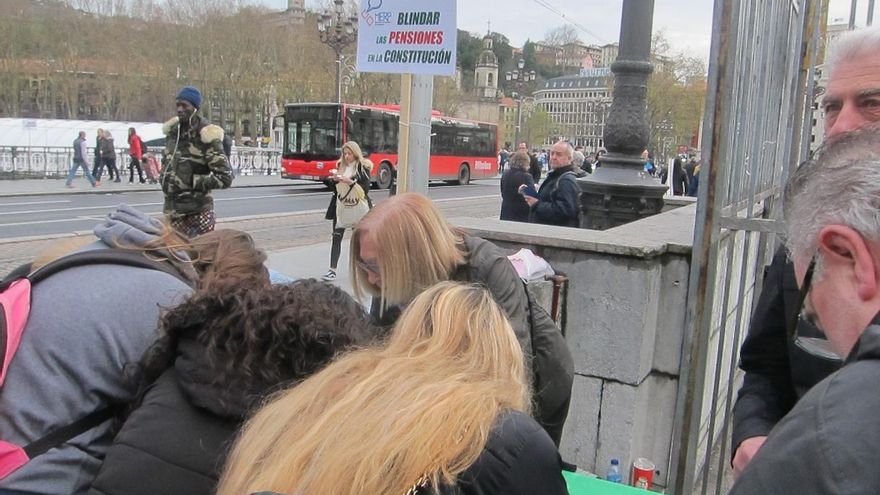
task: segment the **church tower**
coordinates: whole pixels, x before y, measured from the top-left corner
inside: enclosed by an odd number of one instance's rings
[[[497,98],[499,81],[498,80],[498,63],[497,58],[492,49],[493,40],[488,32],[483,40],[484,50],[480,55],[475,68],[475,84],[477,95],[481,98]]]

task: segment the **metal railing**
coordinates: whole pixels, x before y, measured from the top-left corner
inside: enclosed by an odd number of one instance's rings
[[[71,147],[24,147],[0,146],[0,179],[54,179],[66,177],[73,161],[73,151]],[[281,149],[237,147],[232,150],[229,162],[236,175],[276,175],[280,172]],[[120,170],[127,169],[130,160],[127,148],[116,148],[117,159],[116,163]],[[148,150],[161,157],[162,148],[152,147]],[[94,158],[90,156],[86,160],[90,167]]]
[[[808,73],[814,64],[817,24],[826,0],[760,0],[745,2],[715,0],[709,83],[704,120],[701,176],[690,278],[680,386],[677,400],[672,461],[672,494],[725,493],[724,486],[729,479],[731,410],[742,378],[737,366],[739,353],[761,282],[764,264],[772,255],[780,228],[782,189],[790,168],[802,159],[800,142],[805,119]]]

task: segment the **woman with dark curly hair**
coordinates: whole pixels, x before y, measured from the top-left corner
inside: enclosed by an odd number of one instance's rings
[[[322,368],[339,352],[368,343],[373,334],[363,308],[342,290],[315,280],[301,280],[288,285],[269,285],[267,277],[251,277],[253,265],[261,265],[265,255],[251,245],[251,250],[218,249],[215,256],[203,254],[200,290],[183,304],[167,312],[160,320],[161,338],[146,354],[142,366],[142,400],[123,426],[89,492],[93,494],[188,494],[213,494],[228,451],[243,420],[272,392],[290,387]]]

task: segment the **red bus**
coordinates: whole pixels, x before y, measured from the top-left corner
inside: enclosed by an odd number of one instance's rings
[[[283,178],[325,181],[341,153],[341,145],[348,141],[355,141],[360,145],[365,155],[374,163],[373,180],[379,188],[389,188],[398,162],[397,150],[399,123],[399,109],[395,106],[368,106],[328,103],[299,103],[285,105],[281,174]],[[432,117],[430,164],[430,180],[449,180],[465,185],[473,178],[495,177],[498,172],[497,145],[497,125],[446,117],[435,111]]]

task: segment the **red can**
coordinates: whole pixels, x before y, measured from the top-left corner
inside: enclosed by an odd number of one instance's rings
[[[653,484],[653,478],[655,470],[655,465],[650,460],[643,458],[636,458],[633,462],[630,479],[632,486],[648,490],[652,488]]]

